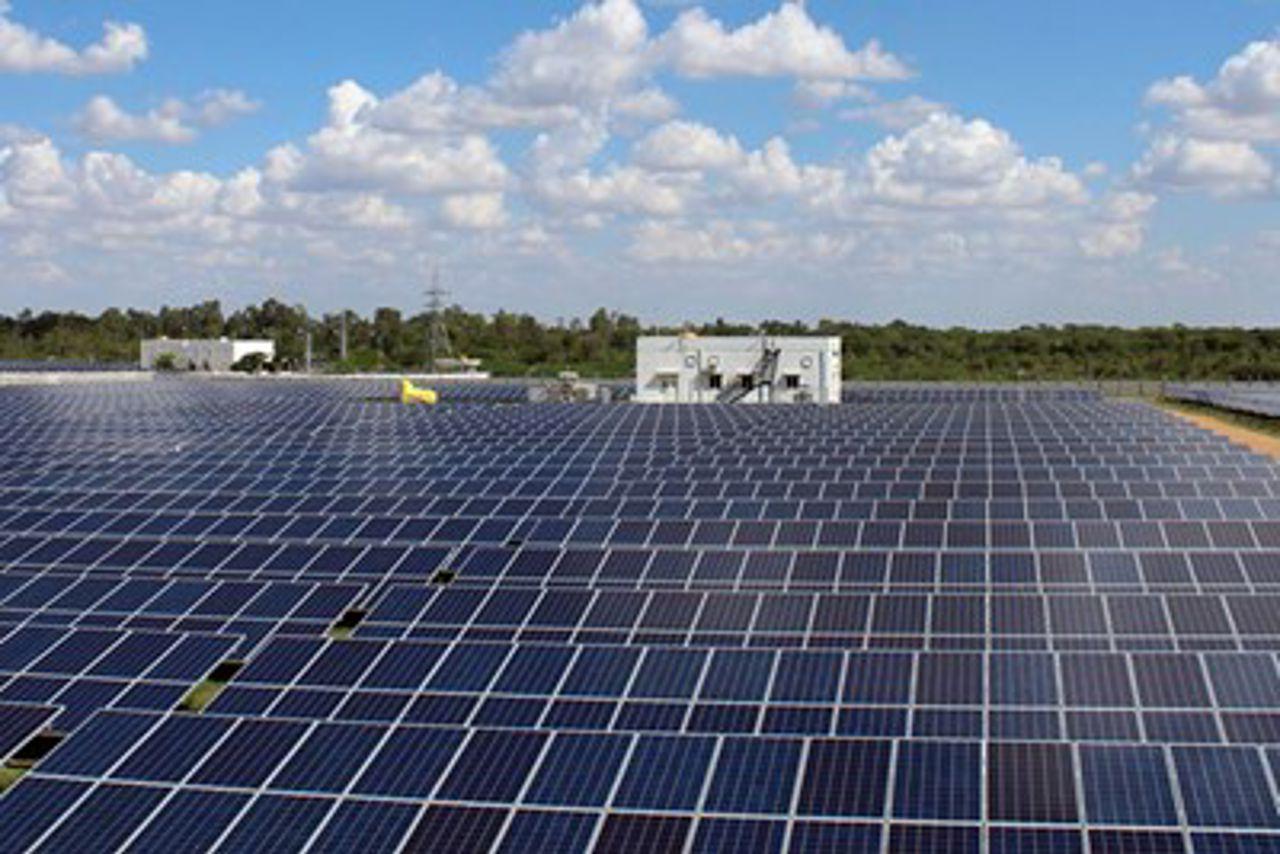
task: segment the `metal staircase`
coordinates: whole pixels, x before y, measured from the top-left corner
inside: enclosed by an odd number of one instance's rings
[[[771,388],[776,379],[780,358],[781,350],[777,348],[772,348],[765,346],[760,359],[755,366],[750,376],[752,381],[748,384],[737,383],[725,388],[717,397],[717,402],[729,404],[736,403],[744,399],[758,388],[767,386]]]

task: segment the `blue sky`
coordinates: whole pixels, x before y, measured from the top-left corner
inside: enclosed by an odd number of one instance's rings
[[[324,310],[390,304],[413,310],[425,270],[441,262],[460,302],[478,310],[515,309],[555,318],[607,305],[655,320],[824,316],[998,326],[1029,322],[1280,322],[1280,299],[1271,274],[1280,249],[1273,161],[1280,136],[1280,1],[1015,3],[1008,0],[868,2],[542,3],[177,3],[154,0],[13,0],[0,20],[0,310],[172,304],[216,296],[232,306],[274,295]]]

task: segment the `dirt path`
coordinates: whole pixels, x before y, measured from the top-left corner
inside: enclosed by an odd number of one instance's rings
[[[1165,411],[1203,428],[1225,436],[1231,440],[1256,452],[1280,460],[1280,438],[1236,425],[1214,417],[1198,413],[1193,413],[1166,406]]]

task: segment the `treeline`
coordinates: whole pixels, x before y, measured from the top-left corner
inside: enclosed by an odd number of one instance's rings
[[[1162,327],[1130,328],[1090,325],[1032,326],[996,331],[927,328],[900,322],[872,326],[824,319],[815,325],[771,320],[755,326],[720,321],[686,328],[698,334],[834,334],[843,338],[845,378],[875,380],[964,380],[975,381],[1127,379],[1220,380],[1280,380],[1280,329]],[[427,364],[429,316],[424,313],[408,317],[393,308],[380,308],[370,316],[347,312],[347,360],[339,361],[342,314],[311,317],[303,307],[271,300],[227,314],[216,300],[188,307],[162,307],[158,312],[110,309],[93,318],[75,313],[50,312],[0,316],[0,360],[136,361],[139,340],[150,336],[272,338],[282,359],[300,365],[310,329],[315,366],[330,370],[414,370]],[[600,309],[587,319],[547,324],[530,315],[504,312],[484,316],[454,307],[443,313],[455,354],[482,359],[486,369],[499,376],[550,375],[567,368],[595,377],[624,377],[634,370],[634,342],[638,335],[672,333],[678,329],[643,326],[636,318]]]

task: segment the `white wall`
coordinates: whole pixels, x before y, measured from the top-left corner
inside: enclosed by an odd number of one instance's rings
[[[140,351],[140,367],[145,370],[154,370],[156,360],[163,354],[172,354],[177,370],[191,370],[227,371],[240,359],[252,353],[262,353],[269,359],[275,359],[275,344],[271,340],[189,339],[173,339],[161,338],[142,340]]]
[[[795,402],[805,399],[820,403],[838,403],[840,399],[841,342],[838,337],[792,336],[693,337],[671,336],[644,336],[637,340],[637,383],[636,400],[644,402],[714,403],[723,389],[738,384],[740,375],[752,373],[766,348],[781,350],[775,384],[772,388],[762,387],[751,392],[742,402]],[[790,374],[799,378],[799,389],[786,389],[784,378]],[[721,376],[722,388],[718,390],[709,386],[712,374]]]

